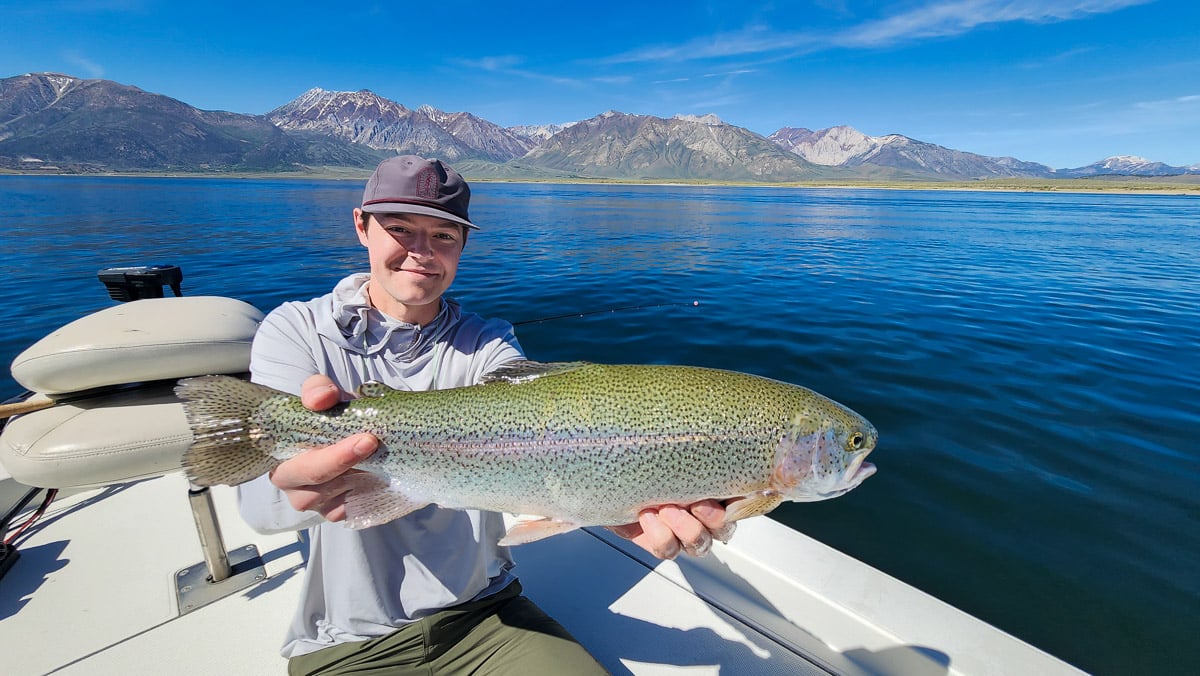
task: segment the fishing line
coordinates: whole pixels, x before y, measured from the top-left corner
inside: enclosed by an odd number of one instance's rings
[[[625,311],[640,310],[673,307],[698,307],[701,303],[697,300],[689,303],[680,302],[674,303],[652,304],[628,306],[572,313],[554,316],[512,322],[512,326],[540,323],[563,319],[615,313]]]

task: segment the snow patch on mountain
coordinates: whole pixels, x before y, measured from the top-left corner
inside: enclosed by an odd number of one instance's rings
[[[519,137],[527,140],[537,145],[558,133],[573,126],[579,122],[573,122],[559,124],[527,125],[519,125],[504,128],[509,132]]]

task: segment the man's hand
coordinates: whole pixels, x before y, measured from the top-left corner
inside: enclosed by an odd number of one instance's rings
[[[307,451],[278,465],[271,473],[270,481],[286,494],[291,505],[299,511],[316,511],[330,521],[341,521],[346,518],[345,497],[350,489],[347,474],[359,471],[350,469],[376,450],[379,445],[378,439],[370,433],[361,433],[346,438],[332,445]],[[342,392],[328,376],[315,375],[308,378],[302,386],[301,400],[306,408],[315,411],[329,409],[340,401]]]
[[[719,501],[705,500],[688,506],[668,505],[642,510],[637,523],[613,527],[612,531],[632,541],[660,559],[674,559],[681,551],[693,556],[704,556],[710,549],[714,538],[727,542],[732,535],[737,523],[725,523],[725,508]]]

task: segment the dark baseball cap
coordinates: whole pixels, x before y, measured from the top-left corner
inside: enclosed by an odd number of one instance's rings
[[[439,160],[430,160],[412,155],[390,157],[379,164],[367,182],[363,195],[362,210],[369,213],[412,213],[442,218],[475,229],[479,228],[469,220],[468,213],[470,190],[465,180],[454,170]]]

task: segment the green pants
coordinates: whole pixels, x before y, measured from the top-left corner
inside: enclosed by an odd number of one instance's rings
[[[289,659],[289,676],[361,674],[420,675],[462,674],[536,676],[543,674],[602,675],[608,673],[566,630],[521,594],[521,584],[515,582],[489,598],[452,607],[405,626],[388,635],[365,641],[337,645]]]

